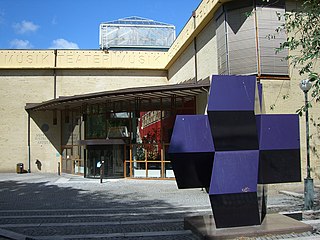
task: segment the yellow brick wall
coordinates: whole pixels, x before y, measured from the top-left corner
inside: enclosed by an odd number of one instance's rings
[[[50,70],[39,70],[35,71],[29,70],[24,70],[14,71],[2,70],[0,73],[0,112],[1,116],[0,121],[0,130],[1,134],[0,139],[0,148],[1,154],[0,171],[5,172],[10,172],[15,171],[16,164],[22,162],[27,168],[28,162],[27,163],[28,152],[27,143],[28,121],[27,113],[24,109],[27,102],[37,102],[51,99],[53,96],[53,82]]]

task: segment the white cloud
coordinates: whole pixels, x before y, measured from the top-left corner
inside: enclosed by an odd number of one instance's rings
[[[32,44],[27,40],[13,39],[15,40],[10,41],[10,48],[17,49],[29,49],[33,48]]]
[[[14,27],[16,33],[20,34],[24,34],[30,32],[36,32],[38,30],[39,26],[30,21],[26,21],[24,20],[20,23],[16,23],[13,25],[13,29]]]
[[[64,39],[60,39],[62,38],[54,40],[53,40],[52,44],[50,48],[51,49],[79,49],[79,47],[76,43],[70,42]]]

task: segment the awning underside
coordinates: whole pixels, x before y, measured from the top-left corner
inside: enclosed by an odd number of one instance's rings
[[[166,85],[147,87],[131,88],[87,94],[70,96],[66,97],[60,97],[56,99],[52,99],[41,103],[27,103],[25,109],[28,111],[35,111],[58,110],[78,108],[85,105],[111,103],[126,101],[134,108],[138,101],[152,99],[158,99],[162,98],[164,102],[165,101],[170,101],[170,98],[174,96],[177,97],[192,97],[208,91],[210,87],[210,80],[203,80],[203,81],[195,83],[178,84],[170,85]]]

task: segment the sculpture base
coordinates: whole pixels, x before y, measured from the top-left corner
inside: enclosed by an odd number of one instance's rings
[[[198,216],[185,218],[184,223],[184,228],[190,230],[195,234],[199,236],[203,239],[230,239],[242,237],[254,237],[266,235],[278,235],[294,233],[301,233],[311,231],[313,230],[312,226],[308,225],[286,216],[278,214],[267,214],[262,224],[255,226],[238,227],[232,228],[221,228],[217,229],[215,223],[214,219],[212,215],[202,216]]]

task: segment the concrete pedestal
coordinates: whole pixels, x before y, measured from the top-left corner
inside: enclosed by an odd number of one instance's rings
[[[216,240],[221,239],[230,239],[242,237],[254,237],[268,235],[277,235],[295,233],[301,233],[311,231],[313,230],[312,226],[302,223],[289,217],[278,214],[267,214],[262,224],[261,225],[244,227],[228,228],[222,228],[218,229],[216,228],[214,219],[212,215],[202,216],[197,216],[193,217],[185,218],[184,225],[185,229],[191,230],[194,233],[199,236],[203,239],[212,239]]]

